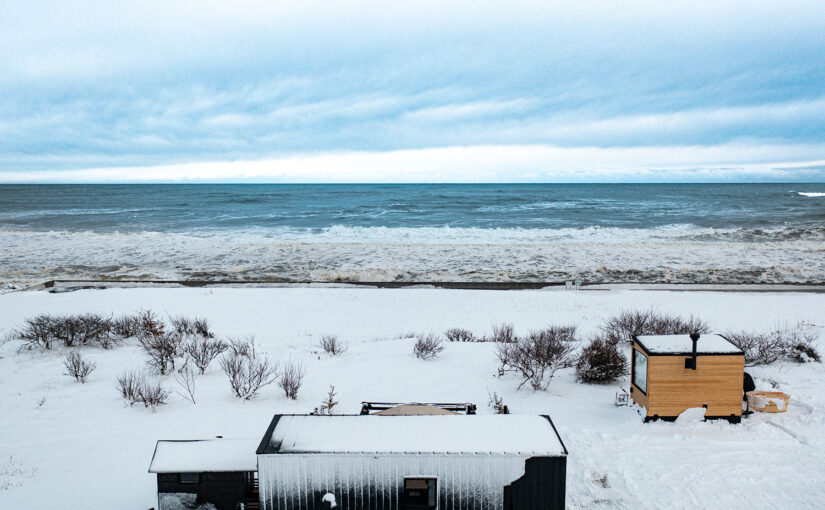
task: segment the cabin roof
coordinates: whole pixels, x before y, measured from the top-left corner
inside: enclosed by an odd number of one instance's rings
[[[252,438],[244,438],[232,439],[217,438],[204,440],[158,440],[149,470],[150,473],[181,473],[257,471],[257,457],[255,453],[259,440]]]
[[[528,454],[532,456],[566,456],[567,451],[549,417],[533,415],[453,415],[331,415],[276,415],[258,449],[258,454],[319,453],[338,454],[369,453],[495,454]]]
[[[692,355],[693,343],[689,334],[680,335],[641,335],[634,337],[635,342],[640,345],[644,351],[650,354],[675,355]],[[719,354],[742,355],[742,351],[719,334],[702,334],[697,342],[697,354]]]

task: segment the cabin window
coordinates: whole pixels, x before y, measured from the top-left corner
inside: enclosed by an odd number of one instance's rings
[[[633,364],[633,384],[645,394],[647,390],[646,386],[647,380],[647,364],[648,360],[646,355],[640,351],[634,349]]]
[[[420,509],[435,510],[437,507],[437,482],[436,478],[404,478],[404,501],[406,509]]]
[[[200,479],[200,473],[179,473],[179,479],[181,484],[195,484],[199,483]]]

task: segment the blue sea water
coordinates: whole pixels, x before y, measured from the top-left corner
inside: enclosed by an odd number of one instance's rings
[[[825,184],[615,184],[355,185],[197,185],[0,185],[0,229],[43,231],[137,232],[142,231],[167,232],[283,228],[317,231],[337,226],[342,227],[524,229],[550,229],[600,227],[648,229],[677,225],[716,228],[818,227],[825,224]]]
[[[53,279],[145,279],[278,280],[303,282],[380,281],[562,281],[575,278],[590,283],[664,282],[677,283],[825,283],[825,184],[686,184],[288,185],[203,185],[0,185],[0,284],[16,284]]]

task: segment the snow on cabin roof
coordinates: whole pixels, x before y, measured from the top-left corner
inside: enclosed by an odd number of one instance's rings
[[[257,471],[257,457],[255,451],[260,440],[254,438],[234,439],[217,438],[205,440],[161,440],[157,442],[154,455],[149,469],[149,473],[184,473],[207,472]]]
[[[683,334],[681,335],[642,335],[635,337],[636,342],[640,344],[646,351],[652,354],[692,354],[693,344],[689,334]],[[717,334],[702,334],[697,342],[697,354],[742,354],[742,351],[723,337]]]
[[[274,429],[264,439],[258,453],[464,453],[521,454],[558,456],[567,454],[566,450],[549,418],[535,415],[456,415],[414,416],[346,415],[321,416],[317,415],[284,415],[273,418]]]

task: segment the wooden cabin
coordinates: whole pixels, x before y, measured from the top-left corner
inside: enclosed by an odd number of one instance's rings
[[[744,371],[744,353],[722,336],[715,334],[685,334],[679,335],[633,336],[631,363],[631,376],[630,395],[634,402],[646,410],[645,421],[661,419],[674,420],[687,409],[705,407],[705,419],[726,419],[733,423],[741,421]]]
[[[449,412],[445,414],[321,415],[275,415],[257,451],[262,509],[269,510],[321,509],[324,503],[335,502],[337,510],[465,510],[552,510],[564,508],[567,451],[548,416],[484,415],[462,415]]]

